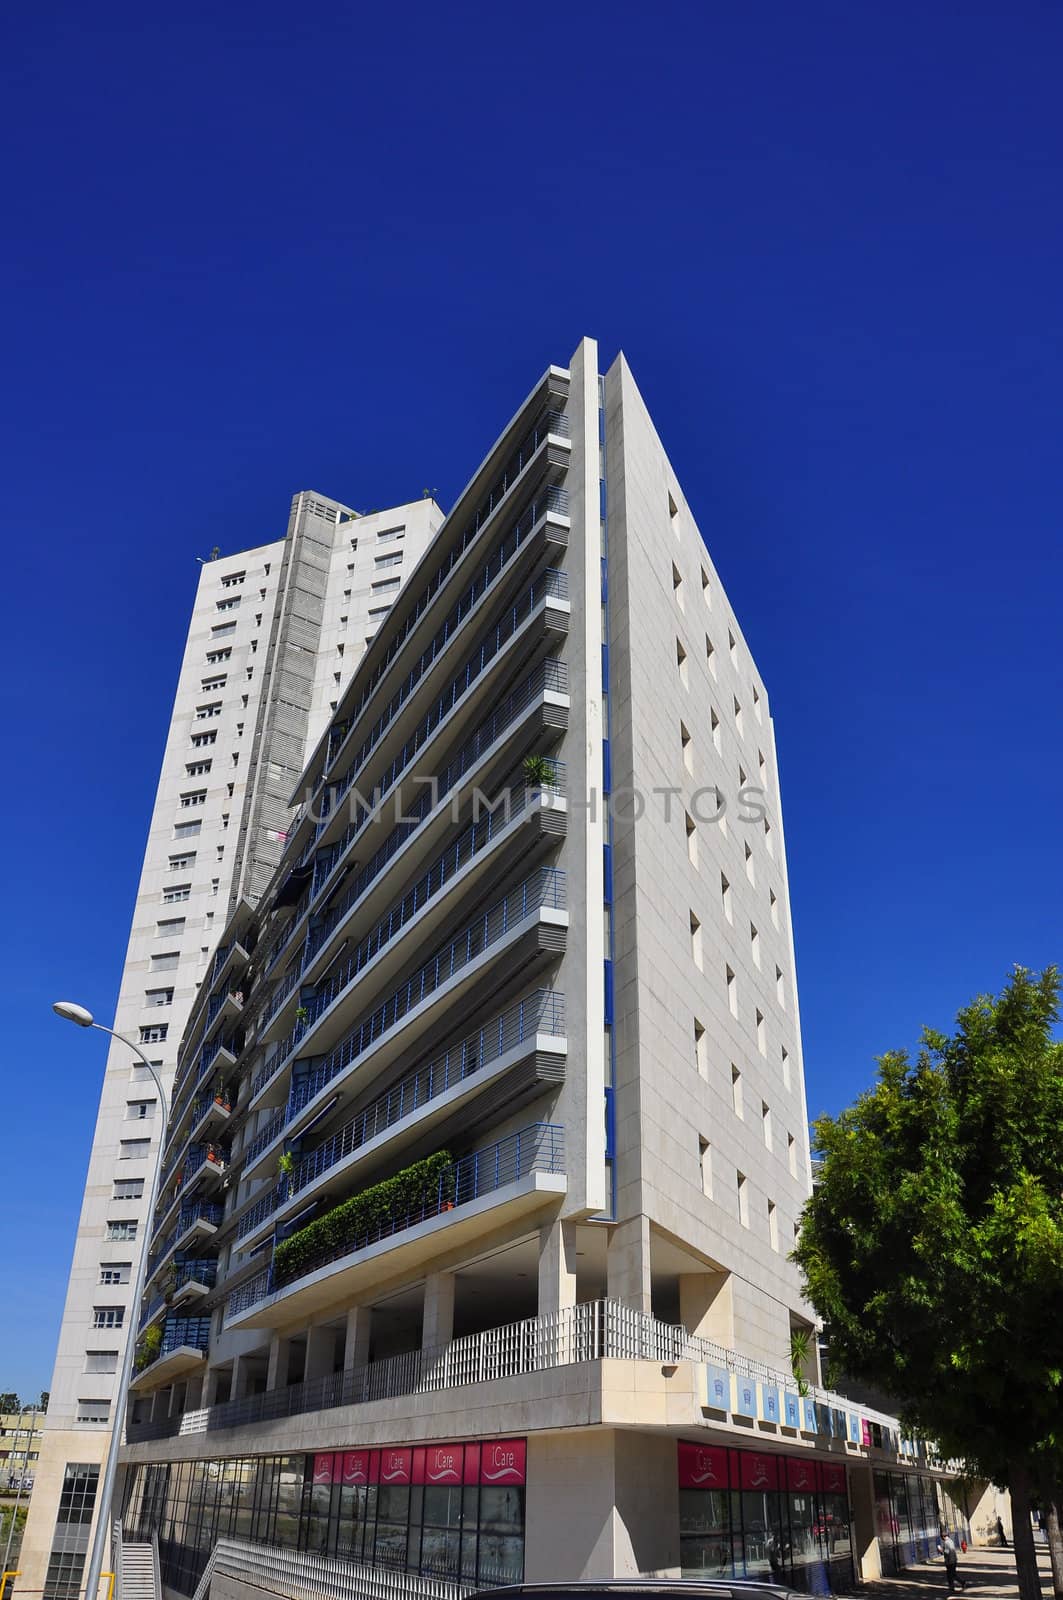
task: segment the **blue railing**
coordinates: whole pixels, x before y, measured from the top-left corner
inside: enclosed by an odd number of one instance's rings
[[[405,742],[396,761],[401,767],[406,765],[478,680],[525,620],[548,598],[567,599],[567,573],[559,569],[548,569],[516,600],[499,621],[474,647],[465,664],[453,678]],[[339,805],[417,685],[412,673],[391,698],[354,755],[344,778],[335,787],[331,810]]]
[[[427,1063],[401,1079],[295,1166],[288,1178],[268,1191],[239,1219],[236,1240],[244,1239],[283,1204],[356,1150],[513,1048],[541,1034],[563,1038],[565,1033],[564,996],[559,991],[541,990],[514,1005]],[[302,1083],[294,1088],[286,1109],[268,1125],[269,1138],[259,1148],[266,1149],[307,1101]],[[245,1156],[251,1159],[251,1146]]]
[[[533,671],[478,728],[476,732],[457,753],[435,783],[422,786],[418,797],[404,805],[404,818],[376,855],[386,851],[388,860],[406,839],[461,780],[464,775],[538,694],[547,691],[566,693],[568,685],[567,664],[551,657]],[[376,814],[402,771],[397,767],[390,776],[378,782],[372,809],[362,808],[335,845],[331,846],[329,872],[316,889],[310,888],[301,899],[284,933],[269,957],[265,973],[272,970],[289,944],[307,908],[340,862],[348,848]],[[558,763],[558,774],[564,767]]]
[[[145,1278],[150,1279],[162,1261],[169,1253],[180,1236],[197,1220],[203,1220],[215,1226],[219,1226],[222,1220],[223,1208],[218,1204],[207,1204],[201,1201],[192,1201],[181,1208],[176,1224],[152,1252],[148,1259]]]
[[[348,1256],[450,1210],[461,1207],[505,1187],[534,1172],[564,1174],[564,1129],[557,1124],[536,1124],[515,1133],[485,1149],[470,1154],[444,1167],[430,1193],[413,1206],[397,1208],[366,1230],[356,1231],[301,1263],[288,1280],[272,1266],[242,1286],[227,1298],[226,1316],[230,1318],[250,1308],[271,1293],[335,1261]]]
[[[439,656],[497,578],[520,550],[533,530],[549,511],[567,514],[568,506],[567,490],[549,487],[524,512],[456,602],[412,669],[408,680],[415,684]],[[420,613],[416,613],[407,623],[366,686],[357,704],[343,723],[331,731],[326,765],[331,765],[341,751],[346,739],[372,696],[390,662],[412,630]]]
[[[216,1282],[218,1266],[217,1259],[203,1258],[180,1263],[176,1268],[173,1286],[174,1291],[191,1282],[200,1284],[207,1288],[213,1288]]]
[[[468,925],[432,957],[347,1035],[311,1076],[322,1086],[372,1044],[378,1037],[501,938],[542,907],[565,909],[565,872],[542,866],[501,900]],[[293,1030],[281,1044],[274,1059],[260,1070],[250,1085],[252,1099],[281,1071],[315,1021],[353,980],[354,972],[345,978],[343,969],[305,1005],[310,1016]]]
[[[189,1347],[206,1352],[209,1346],[210,1324],[211,1319],[208,1317],[168,1319],[165,1325],[158,1360],[182,1347]]]
[[[229,1160],[229,1152],[223,1148],[207,1143],[194,1144],[188,1148],[179,1188],[179,1192],[189,1186],[206,1165],[211,1164],[222,1170]]]
[[[530,803],[547,785],[521,786],[497,809],[489,812],[462,832],[439,856],[397,904],[389,909],[360,943],[345,970],[350,972],[347,982],[382,951],[408,923],[421,914],[425,906],[470,860],[485,850],[507,824],[524,813]],[[285,977],[266,1016],[267,1024],[276,1015],[323,945],[386,866],[385,846],[354,879],[337,903],[308,936],[301,962]]]

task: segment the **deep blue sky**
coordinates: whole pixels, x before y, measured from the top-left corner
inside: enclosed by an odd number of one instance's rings
[[[434,488],[445,505],[547,361],[565,361],[582,333],[627,353],[772,693],[780,746],[811,1112],[840,1107],[868,1080],[874,1055],[950,1018],[974,991],[1000,985],[1012,961],[1038,966],[1060,955],[1061,187],[1059,83],[1063,14],[1053,3],[757,3],[396,6],[21,4],[3,22],[3,510],[7,572],[3,678],[7,821],[3,1265],[9,1303],[0,1340],[0,1388],[48,1383],[104,1048],[50,1018],[49,1001],[70,994],[107,1016],[114,997],[198,555],[281,536],[292,491],[311,486],[359,505],[386,506]]]

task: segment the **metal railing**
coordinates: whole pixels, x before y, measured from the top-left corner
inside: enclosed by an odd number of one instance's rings
[[[217,1260],[205,1257],[181,1263],[176,1267],[173,1288],[174,1292],[189,1283],[195,1282],[211,1289],[216,1284],[218,1264]]]
[[[398,1569],[345,1561],[340,1558],[225,1537],[216,1544],[192,1600],[205,1600],[215,1574],[238,1578],[269,1592],[311,1600],[459,1600],[476,1589],[476,1583],[415,1574]]]
[[[468,862],[487,848],[505,826],[524,813],[540,792],[553,793],[551,786],[542,783],[534,787],[523,785],[507,798],[501,809],[489,811],[459,834],[403,896],[401,900],[382,915],[369,933],[365,935],[347,966],[353,976],[378,955],[410,922],[422,913],[425,906]],[[300,963],[285,977],[266,1016],[267,1024],[276,1015],[328,939],[383,870],[388,858],[380,860],[383,850],[357,876],[321,922],[308,936]]]
[[[548,487],[525,510],[514,525],[498,544],[491,556],[460,596],[412,669],[410,676],[414,683],[423,675],[449,644],[454,634],[484,597],[487,591],[516,555],[539,522],[550,512],[568,515],[568,494],[564,489]],[[414,612],[367,683],[359,700],[343,723],[331,730],[326,765],[330,766],[341,752],[348,736],[382,679],[387,668],[412,631],[424,608]]]
[[[365,1144],[518,1045],[541,1034],[564,1038],[564,995],[555,991],[541,990],[507,1010],[423,1066],[406,1075],[296,1165],[290,1176],[263,1195],[238,1221],[236,1240],[247,1237],[288,1200]],[[294,1090],[285,1111],[269,1123],[270,1143],[308,1099],[300,1089]]]
[[[312,1094],[343,1070],[410,1011],[540,908],[565,909],[565,873],[557,868],[541,867],[500,901],[470,923],[416,971],[377,1008],[354,1027],[309,1077],[317,1082]],[[294,1053],[310,1027],[352,980],[338,981],[340,976],[307,1002],[308,1020],[299,1023],[278,1048],[276,1055],[251,1081],[252,1099],[277,1075]]]
[[[414,1227],[427,1220],[506,1187],[533,1172],[564,1173],[564,1129],[558,1124],[533,1124],[482,1150],[473,1152],[443,1168],[431,1190],[411,1206],[397,1209],[370,1227],[352,1232],[335,1243],[326,1245],[288,1273],[273,1264],[233,1292],[227,1299],[225,1316],[229,1318],[247,1310],[274,1292],[333,1262]]]
[[[201,1201],[194,1201],[182,1207],[175,1225],[149,1256],[146,1271],[146,1281],[150,1279],[162,1261],[174,1246],[178,1238],[197,1220],[203,1220],[215,1226],[221,1225],[223,1209],[220,1204],[207,1204]]]

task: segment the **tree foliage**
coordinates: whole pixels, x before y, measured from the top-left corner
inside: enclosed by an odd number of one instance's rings
[[[1051,1037],[1059,1014],[1059,976],[1054,967],[1038,975],[1018,967],[999,996],[981,996],[960,1013],[952,1036],[926,1030],[916,1059],[897,1051],[880,1058],[877,1084],[837,1118],[823,1117],[814,1126],[822,1161],[816,1190],[806,1205],[796,1256],[810,1301],[829,1326],[831,1361],[850,1376],[874,1383],[894,1395],[907,1421],[980,1473],[1011,1484],[1021,1498],[1029,1483],[1053,1484],[1063,1477],[1063,1356],[1056,1331],[1063,1325],[1063,1046]]]

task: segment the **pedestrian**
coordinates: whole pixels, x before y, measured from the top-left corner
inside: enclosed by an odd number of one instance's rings
[[[1008,1547],[1003,1523],[1001,1518],[998,1514],[996,1521],[996,1529],[999,1541],[1001,1547],[1006,1548]]]
[[[954,1593],[957,1586],[964,1591],[966,1587],[966,1582],[958,1577],[958,1554],[957,1547],[951,1535],[947,1533],[939,1544],[938,1548],[943,1557],[946,1572],[947,1592],[950,1596]]]

